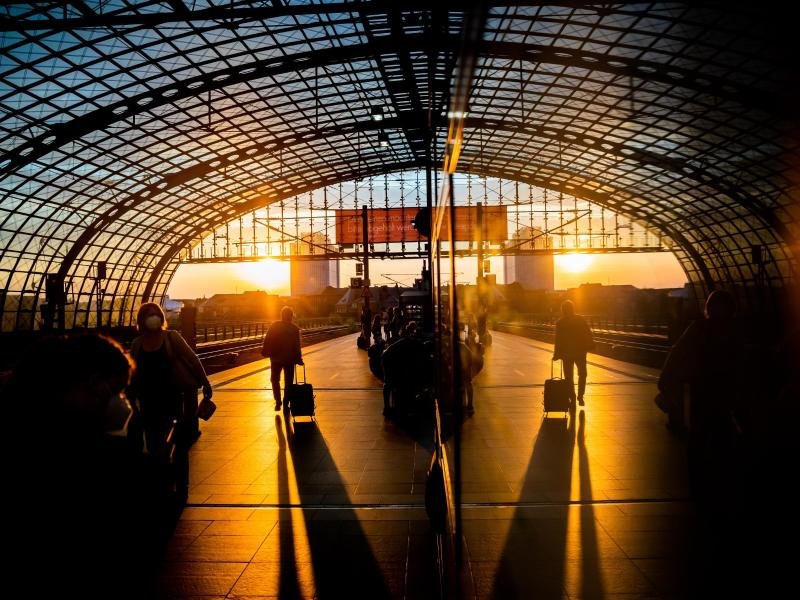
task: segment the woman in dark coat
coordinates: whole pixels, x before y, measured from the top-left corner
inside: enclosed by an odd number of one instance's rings
[[[131,354],[137,366],[129,392],[130,397],[137,400],[141,411],[146,441],[151,452],[159,452],[173,421],[177,421],[181,433],[189,445],[200,435],[197,416],[197,390],[202,386],[204,399],[211,399],[212,389],[200,360],[178,331],[168,330],[164,312],[157,303],[144,303],[137,313],[137,327],[140,335],[132,341]]]

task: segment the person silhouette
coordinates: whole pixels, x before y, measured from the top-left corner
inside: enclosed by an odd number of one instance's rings
[[[294,371],[295,365],[303,365],[300,336],[300,329],[293,323],[294,311],[290,306],[284,306],[281,310],[281,319],[271,325],[264,339],[261,352],[262,356],[269,357],[271,369],[270,379],[275,403],[275,411],[280,410],[282,406],[280,380],[282,372],[284,376],[284,389],[294,382]],[[283,406],[288,411],[288,402]]]
[[[142,304],[137,314],[137,328],[140,335],[131,342],[131,354],[136,362],[136,368],[129,390],[130,397],[138,401],[141,410],[146,440],[150,451],[156,453],[160,451],[173,420],[177,421],[181,445],[188,448],[200,435],[197,413],[197,390],[202,387],[204,399],[210,399],[213,393],[204,369],[198,357],[179,332],[167,328],[166,317],[162,308],[156,303],[149,302]]]
[[[594,347],[592,331],[583,317],[575,314],[575,308],[572,301],[566,299],[561,306],[562,317],[556,323],[553,360],[563,359],[564,373],[565,380],[569,383],[571,400],[575,400],[574,377],[574,368],[577,367],[578,377],[578,385],[577,400],[579,405],[583,406],[587,375],[586,353]]]
[[[368,298],[365,298],[360,316],[361,336],[364,341],[364,348],[368,348],[370,345],[370,340],[372,332],[373,320],[373,315],[370,307]]]
[[[141,431],[136,441],[129,428],[133,412],[124,392],[135,366],[116,341],[93,333],[39,340],[21,359],[13,373],[4,399],[10,426],[3,438],[8,459],[4,473],[7,489],[24,490],[24,501],[15,503],[15,518],[25,526],[8,528],[5,542],[15,547],[5,566],[15,573],[29,567],[29,558],[47,547],[38,564],[48,575],[35,582],[37,594],[46,597],[114,598],[147,598],[158,561],[161,530],[157,518],[159,506],[148,461],[141,451]],[[19,596],[30,595],[30,581],[21,583],[25,586]],[[12,581],[5,591],[13,597],[16,583]]]
[[[697,498],[701,500],[718,495],[728,484],[725,480],[730,467],[731,446],[742,431],[738,416],[740,405],[739,396],[744,384],[744,345],[742,336],[735,322],[736,304],[732,294],[724,290],[715,290],[707,297],[703,319],[693,322],[678,340],[668,355],[657,385],[662,392],[688,386],[690,424],[688,453],[689,461],[690,484]]]

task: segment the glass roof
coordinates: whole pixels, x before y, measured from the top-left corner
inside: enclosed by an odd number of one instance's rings
[[[448,101],[464,15],[456,2],[247,2],[79,0],[65,3],[17,2],[0,6],[0,300],[4,329],[35,327],[47,272],[61,274],[74,297],[86,299],[94,283],[92,270],[97,261],[108,262],[105,312],[110,323],[128,323],[141,300],[163,297],[183,249],[227,221],[282,199],[342,181],[440,164],[446,132]],[[762,280],[774,291],[792,282],[796,268],[798,205],[798,43],[786,15],[772,15],[752,4],[700,5],[685,3],[601,4],[574,2],[549,5],[489,3],[482,44],[474,49],[477,59],[459,171],[509,179],[576,196],[627,216],[676,241],[678,257],[700,293],[719,284],[749,289]],[[764,247],[765,265],[751,265],[751,245]],[[388,149],[377,143],[381,132],[389,136]],[[381,107],[382,121],[371,119],[373,107]]]

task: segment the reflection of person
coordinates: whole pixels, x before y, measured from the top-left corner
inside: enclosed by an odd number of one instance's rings
[[[396,340],[400,336],[403,325],[405,319],[404,310],[401,306],[395,307],[391,317],[390,324],[391,340]]]
[[[123,393],[133,366],[116,341],[95,334],[75,337],[43,340],[17,366],[4,401],[7,422],[14,425],[3,436],[7,458],[3,475],[6,487],[24,493],[24,501],[15,503],[14,518],[22,521],[19,539],[5,537],[5,542],[15,549],[10,560],[17,556],[26,561],[37,555],[41,572],[48,574],[34,582],[39,597],[122,598],[145,597],[145,576],[152,571],[152,560],[158,553],[155,523],[150,517],[153,498],[143,456],[134,441],[125,438],[132,410]],[[6,533],[15,536],[13,527]]]
[[[485,337],[487,334],[488,310],[487,306],[482,301],[478,310],[478,315],[476,321],[476,327],[478,335],[479,341],[483,342]]]
[[[565,381],[569,383],[571,400],[575,400],[574,377],[574,368],[577,367],[578,375],[578,391],[577,396],[578,404],[584,406],[584,395],[586,386],[587,370],[586,353],[594,347],[592,332],[585,320],[580,316],[575,314],[574,304],[568,299],[561,304],[562,317],[556,323],[555,337],[554,360],[563,359]]]
[[[384,378],[383,395],[384,404],[383,415],[388,417],[399,411],[409,412],[412,408],[412,402],[416,393],[424,386],[424,372],[422,350],[422,343],[417,334],[417,324],[411,320],[407,325],[398,339],[386,347],[381,356],[381,365]]]
[[[271,373],[270,378],[275,404],[275,411],[280,410],[282,406],[280,380],[282,371],[284,375],[284,388],[294,382],[294,369],[296,364],[303,365],[300,338],[300,330],[293,322],[294,313],[292,307],[284,306],[281,311],[281,319],[271,325],[264,339],[262,347],[262,355],[270,358]],[[288,410],[288,402],[284,408]]]
[[[369,347],[372,327],[372,312],[370,308],[368,299],[365,299],[360,316],[361,331],[361,335],[365,342],[365,347]]]
[[[389,306],[384,314],[383,322],[383,326],[384,338],[387,342],[391,340],[391,324],[395,308],[391,306]]]
[[[378,344],[382,339],[382,333],[381,314],[375,314],[373,318],[371,330],[372,329],[373,343]]]
[[[479,336],[477,328],[477,322],[473,314],[469,319],[466,334],[466,338],[465,343],[471,352],[473,357],[472,364],[472,375],[475,376],[481,371],[484,365],[484,346],[479,340]]]
[[[473,396],[473,389],[472,380],[475,373],[474,369],[476,361],[475,355],[464,341],[458,341],[459,351],[459,356],[461,371],[461,389],[459,392],[459,397],[463,398],[462,403],[466,415],[470,415],[474,414]]]
[[[197,417],[197,389],[203,387],[203,397],[209,399],[212,395],[212,389],[200,360],[178,331],[168,330],[164,312],[157,303],[144,303],[137,313],[137,327],[140,335],[132,341],[131,352],[137,366],[136,373],[131,384],[131,396],[139,401],[147,444],[150,451],[156,453],[160,451],[173,420],[177,420],[180,434],[186,444],[190,444],[200,435]]]

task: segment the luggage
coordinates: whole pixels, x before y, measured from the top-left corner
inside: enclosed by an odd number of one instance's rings
[[[369,348],[369,341],[363,335],[359,335],[357,339],[357,348],[365,350]]]
[[[297,374],[297,368],[295,365],[295,379],[296,383],[287,384],[285,391],[284,398],[285,403],[288,404],[291,415],[293,419],[300,416],[315,417],[315,404],[314,399],[313,386],[306,382],[305,366],[303,364],[303,379],[302,383],[298,381]]]
[[[379,340],[368,349],[368,362],[370,370],[374,376],[382,381],[384,380],[384,376],[382,364],[382,355],[386,347],[386,342],[382,340]]]
[[[570,383],[565,380],[563,376],[563,361],[561,361],[561,377],[555,377],[553,364],[557,361],[554,359],[551,363],[551,378],[546,380],[544,386],[544,412],[568,412],[572,407]]]

